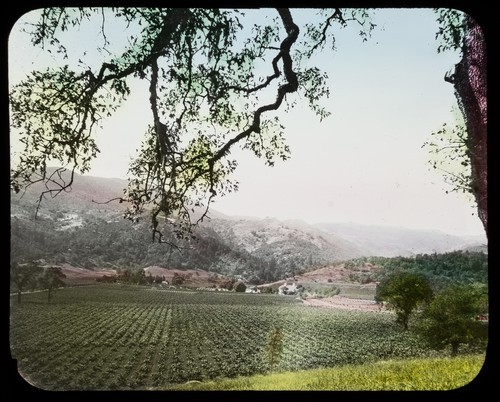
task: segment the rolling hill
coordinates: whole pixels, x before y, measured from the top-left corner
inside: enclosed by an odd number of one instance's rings
[[[148,218],[136,223],[123,219],[124,204],[117,201],[106,202],[120,197],[126,184],[125,180],[76,175],[72,190],[44,200],[35,221],[36,202],[43,188],[40,184],[31,186],[24,194],[11,194],[11,260],[16,261],[42,258],[50,263],[65,264],[90,269],[98,269],[123,267],[142,268],[153,266],[182,270],[197,269],[228,275],[241,275],[248,278],[270,281],[330,264],[354,258],[373,255],[390,257],[398,255],[404,256],[422,253],[446,252],[451,250],[477,246],[477,239],[468,239],[437,232],[419,231],[401,228],[384,228],[359,225],[331,224],[311,225],[299,220],[283,221],[271,218],[232,217],[215,210],[211,211],[208,219],[201,223],[195,233],[198,239],[179,243],[180,250],[152,242]]]
[[[340,237],[348,241],[354,242],[365,250],[369,255],[388,257],[403,256],[409,256],[426,253],[442,253],[457,250],[463,250],[468,248],[477,249],[486,244],[486,240],[485,236],[457,236],[434,230],[419,230],[400,227],[382,226],[374,226],[351,223],[322,223],[315,226],[326,232]]]

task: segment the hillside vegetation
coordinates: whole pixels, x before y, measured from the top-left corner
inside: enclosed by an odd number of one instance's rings
[[[362,281],[367,279],[367,272],[366,267],[377,267],[370,278],[379,281],[384,277],[398,271],[406,270],[423,275],[428,278],[436,291],[448,286],[453,283],[488,283],[488,255],[482,252],[466,251],[456,251],[452,252],[439,254],[419,254],[413,257],[395,257],[391,258],[377,257],[368,257],[350,260],[344,264],[346,268],[358,273],[357,279]],[[356,280],[356,275],[351,277]]]
[[[271,218],[261,219],[230,217],[215,211],[195,230],[196,239],[181,242],[177,242],[173,234],[165,239],[178,243],[179,249],[152,242],[148,218],[133,223],[123,218],[124,205],[117,201],[107,202],[120,196],[125,181],[117,179],[107,179],[77,175],[71,191],[43,201],[35,221],[36,202],[43,188],[34,184],[23,195],[11,195],[11,262],[30,261],[43,259],[45,263],[70,266],[95,270],[124,268],[139,269],[154,266],[178,270],[201,270],[231,276],[242,275],[248,282],[256,284],[281,280],[326,266],[338,266],[344,261],[355,259],[348,267],[353,267],[350,280],[365,282],[377,280],[370,271],[363,274],[358,270],[368,257],[384,251],[381,247],[368,246],[367,239],[383,238],[384,229],[374,227],[358,237],[353,237],[354,232],[334,231],[338,226],[325,226],[330,232],[324,231],[300,221],[280,221]],[[454,247],[472,246],[476,243],[452,236],[406,230],[400,239],[412,238],[415,244],[425,244],[420,249],[444,251]],[[390,231],[393,240],[385,244],[393,251],[385,251],[387,256],[397,249],[404,255],[412,253],[403,239],[399,245],[395,240],[402,229]],[[371,258],[372,265],[383,266],[387,260],[383,258]],[[407,261],[413,261],[417,254],[413,254]],[[403,258],[397,263],[407,264]]]
[[[123,218],[124,205],[117,201],[107,202],[120,196],[125,182],[117,179],[106,179],[82,176],[77,176],[71,192],[60,194],[56,197],[43,200],[35,220],[36,203],[43,188],[33,185],[23,195],[11,195],[11,258],[12,262],[42,259],[51,264],[65,264],[92,269],[97,268],[142,268],[150,266],[159,266],[172,269],[198,269],[230,275],[244,275],[255,282],[259,280],[268,281],[280,279],[299,270],[331,262],[363,255],[354,245],[323,233],[311,227],[309,232],[285,224],[276,220],[233,219],[215,211],[195,231],[195,239],[184,241],[177,240],[172,232],[164,239],[176,244],[178,248],[152,242],[151,233],[147,217],[134,223]]]

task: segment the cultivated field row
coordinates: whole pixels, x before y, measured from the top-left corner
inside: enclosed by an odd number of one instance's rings
[[[290,297],[267,295],[203,292],[182,292],[121,285],[102,285],[59,290],[49,305],[44,295],[36,293],[23,296],[23,302],[19,305],[12,299],[10,334],[12,355],[17,360],[20,373],[31,383],[44,389],[67,390],[134,389],[155,389],[188,381],[264,373],[270,369],[266,353],[269,333],[277,326],[283,330],[283,354],[275,370],[297,370],[387,359],[437,355],[424,347],[409,332],[402,332],[394,322],[394,315],[382,313],[311,308]]]

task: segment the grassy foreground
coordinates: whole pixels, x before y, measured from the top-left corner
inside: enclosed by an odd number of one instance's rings
[[[450,390],[462,387],[472,381],[480,371],[485,359],[485,355],[470,355],[451,358],[433,358],[383,361],[375,363],[293,372],[276,373],[268,375],[259,375],[214,381],[200,382],[190,382],[170,388],[172,390],[333,390],[346,391],[395,390],[399,391],[430,390]]]

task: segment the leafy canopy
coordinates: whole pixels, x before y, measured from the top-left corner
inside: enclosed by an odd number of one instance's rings
[[[151,216],[153,239],[162,242],[165,228],[171,224],[179,238],[189,237],[194,210],[200,207],[202,212],[196,223],[204,218],[213,199],[238,189],[238,183],[230,178],[238,163],[230,157],[231,149],[237,145],[252,152],[271,166],[278,160],[287,160],[291,152],[284,139],[284,127],[275,112],[279,109],[289,110],[299,101],[305,101],[321,120],[330,114],[321,105],[321,100],[330,95],[326,74],[309,62],[313,56],[327,47],[335,48],[335,38],[332,31],[335,26],[346,27],[350,21],[360,26],[362,40],[366,39],[374,27],[366,10],[350,9],[317,9],[317,19],[299,28],[290,9],[258,10],[258,23],[249,19],[256,11],[242,10],[159,8],[47,8],[39,10],[39,20],[27,28],[33,44],[59,58],[60,65],[32,73],[10,91],[11,127],[19,133],[24,148],[11,172],[11,188],[17,192],[36,182],[43,182],[47,188],[40,196],[40,203],[47,194],[53,196],[71,187],[74,172],[86,173],[99,152],[94,138],[95,130],[129,98],[131,79],[140,80],[148,89],[147,101],[151,110],[151,120],[137,155],[130,163],[128,185],[120,202],[127,202],[126,217],[135,221],[147,210]],[[101,60],[94,66],[83,56],[77,63],[67,64],[71,48],[65,41],[70,32],[87,23],[97,30],[103,44],[96,49]],[[107,39],[110,26],[122,28],[126,39],[119,50]],[[55,171],[47,170],[49,163],[63,166]],[[61,174],[67,167],[69,175]]]
[[[488,310],[488,295],[487,286],[477,284],[469,285],[457,284],[446,289],[439,293],[426,308],[416,329],[423,339],[436,349],[442,349],[450,345],[452,355],[456,355],[460,345],[472,345],[476,344],[483,345],[488,338],[488,324],[476,319],[478,315],[487,314]]]
[[[450,186],[452,192],[461,192],[472,197],[474,193],[471,169],[470,147],[469,142],[468,135],[462,115],[457,116],[457,121],[453,124],[444,123],[440,129],[431,133],[431,139],[423,144],[423,147],[427,148],[431,155],[429,162],[434,169],[440,171],[443,176],[444,182]]]
[[[410,316],[415,309],[431,300],[433,296],[432,289],[428,280],[425,276],[406,271],[401,271],[393,274],[387,277],[378,284],[375,299],[378,302],[387,302],[391,308],[395,310],[397,318],[397,322],[402,325],[405,330],[408,329],[408,324]]]

